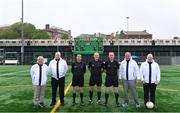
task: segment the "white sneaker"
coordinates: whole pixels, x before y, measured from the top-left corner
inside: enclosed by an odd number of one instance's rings
[[[122,107],[128,107],[128,103],[124,103],[123,102]]]
[[[140,104],[136,104],[136,108],[140,108]]]
[[[93,102],[92,100],[89,100],[89,105],[94,103]]]
[[[97,104],[100,104],[101,102],[101,100],[99,100],[98,99]]]

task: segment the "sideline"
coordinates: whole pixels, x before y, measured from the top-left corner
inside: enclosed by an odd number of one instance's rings
[[[52,109],[50,113],[55,113],[57,108],[61,105],[60,100],[58,100]],[[67,93],[70,88],[70,87],[72,83],[72,80],[66,88],[64,92],[65,94],[64,93],[65,97]]]

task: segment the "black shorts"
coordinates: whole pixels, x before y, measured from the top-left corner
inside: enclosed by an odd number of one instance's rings
[[[106,77],[105,86],[108,87],[112,86],[117,87],[118,87],[118,76],[111,76],[107,75]]]
[[[101,86],[102,84],[102,76],[100,75],[96,75],[98,76],[93,75],[93,77],[91,74],[89,82],[89,86],[95,86],[93,85]]]
[[[72,80],[72,84],[73,88],[75,86],[83,87],[84,85],[84,76],[73,76]]]

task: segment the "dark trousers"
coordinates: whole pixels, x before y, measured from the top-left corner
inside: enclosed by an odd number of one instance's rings
[[[155,105],[155,96],[156,86],[158,86],[154,83],[150,84],[148,83],[146,83],[143,85],[144,89],[144,104],[145,104],[149,101],[153,102]]]
[[[65,77],[63,77],[58,80],[54,79],[56,78],[51,78],[52,93],[52,104],[55,104],[56,102],[56,96],[58,85],[59,87],[59,95],[61,103],[64,103],[64,93],[65,81]]]

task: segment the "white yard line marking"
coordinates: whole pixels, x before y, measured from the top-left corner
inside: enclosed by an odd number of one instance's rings
[[[57,108],[61,105],[60,100],[58,100],[52,109],[50,113],[55,113]],[[72,80],[66,88],[64,92],[65,97],[70,88],[72,83]]]
[[[12,75],[16,73],[22,72],[26,72],[30,70],[22,70],[24,71],[19,71],[8,73],[0,74],[0,76]]]
[[[175,92],[180,92],[180,90],[173,89],[161,88],[156,88],[156,90],[166,91]],[[141,88],[142,89],[144,87],[138,87],[136,88]]]

